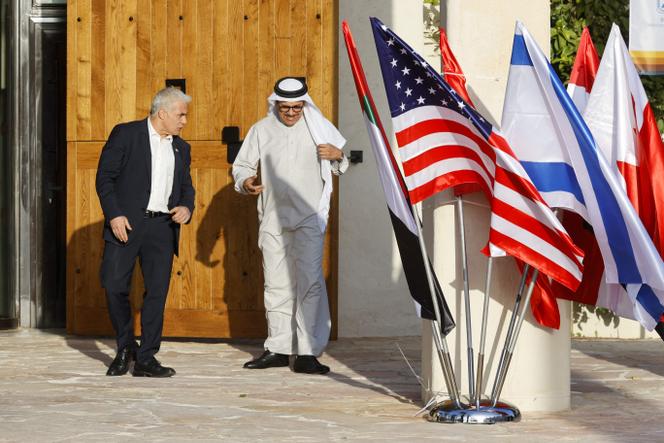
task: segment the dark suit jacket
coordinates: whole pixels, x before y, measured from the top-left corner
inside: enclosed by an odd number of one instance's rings
[[[101,153],[96,178],[96,188],[105,218],[103,237],[107,241],[123,245],[114,235],[110,227],[110,220],[119,216],[126,216],[133,230],[129,234],[129,243],[144,223],[144,215],[149,200],[151,185],[151,153],[147,119],[117,125],[114,127]],[[186,206],[193,215],[195,194],[190,173],[190,145],[179,137],[175,136],[172,143],[175,161],[173,187],[168,204],[169,210],[177,206]],[[178,255],[179,235],[179,224],[173,222],[175,235],[175,254]]]

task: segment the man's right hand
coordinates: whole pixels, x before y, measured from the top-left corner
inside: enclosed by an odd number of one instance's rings
[[[244,190],[251,195],[256,195],[260,194],[263,190],[264,186],[259,184],[255,184],[258,179],[256,175],[246,178],[242,185]]]
[[[128,242],[128,230],[131,231],[132,229],[129,223],[127,218],[124,216],[119,216],[114,218],[110,221],[110,225],[113,233],[117,239],[124,243]]]

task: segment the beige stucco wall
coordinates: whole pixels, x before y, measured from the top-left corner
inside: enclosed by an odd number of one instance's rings
[[[547,54],[549,49],[549,2],[544,0],[514,0],[503,2],[484,0],[450,0],[442,2],[442,21],[447,30],[450,44],[466,74],[470,93],[479,110],[496,123],[500,121],[509,65],[515,21],[519,19],[525,24]],[[570,369],[569,365],[570,345],[569,302],[560,302],[561,328],[557,331],[539,327],[533,320],[529,310],[521,332],[503,392],[502,398],[514,403],[522,410],[561,410],[570,406]],[[433,242],[435,266],[458,326],[448,338],[455,371],[463,393],[468,394],[467,355],[465,320],[458,223],[452,195],[442,194],[427,202],[425,209],[433,223]],[[485,393],[489,393],[509,322],[519,278],[513,260],[509,258],[495,259],[489,313],[486,358]],[[472,197],[470,203],[464,205],[466,233],[469,258],[474,357],[478,353],[482,303],[487,259],[478,252],[487,242],[489,210],[481,197]],[[431,361],[432,365],[424,371],[434,391],[445,390],[439,372],[437,360],[430,360],[431,345],[425,347],[424,361]],[[425,341],[430,340],[428,328],[424,328]]]
[[[654,331],[648,331],[636,321],[611,315],[597,314],[585,309],[585,318],[580,321],[574,321],[572,325],[572,334],[574,337],[591,338],[606,338],[637,339],[648,338],[660,340],[659,335]],[[580,307],[575,307],[576,312],[572,318],[581,318],[582,312],[579,312]]]
[[[352,166],[340,179],[339,242],[339,300],[338,331],[342,337],[420,335],[420,321],[416,316],[404,277],[384,197],[382,192],[347,57],[343,36],[340,31],[339,46],[339,123],[342,132],[348,141],[345,150],[363,150],[364,162]],[[365,0],[361,1],[341,0],[339,6],[339,22],[347,20],[351,29],[366,72],[367,79],[388,134],[393,133],[369,18],[375,15],[420,51],[423,45],[422,0]]]

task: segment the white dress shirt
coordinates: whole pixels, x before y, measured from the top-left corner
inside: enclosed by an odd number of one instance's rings
[[[149,118],[147,120],[149,135],[151,154],[151,190],[148,205],[146,209],[151,211],[169,213],[168,202],[172,191],[174,174],[175,160],[172,144],[173,136],[168,136],[162,137],[153,127]]]

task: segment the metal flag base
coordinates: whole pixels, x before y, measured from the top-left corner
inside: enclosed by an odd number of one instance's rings
[[[432,421],[446,423],[487,424],[492,424],[500,422],[516,422],[520,421],[521,417],[520,411],[515,406],[506,402],[498,401],[494,407],[490,399],[481,399],[479,410],[474,404],[462,404],[460,409],[456,403],[451,400],[446,400],[439,403],[431,409],[428,419]]]

